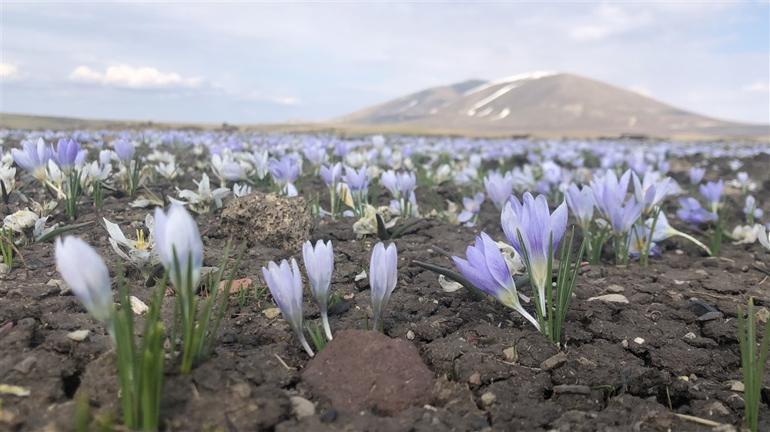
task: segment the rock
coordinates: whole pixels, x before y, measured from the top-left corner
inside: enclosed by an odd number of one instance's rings
[[[253,281],[249,278],[243,278],[241,279],[234,279],[231,284],[230,289],[230,294],[235,294],[243,290],[248,290],[252,287]],[[218,289],[220,293],[224,292],[227,284],[227,280],[222,280],[219,284]]]
[[[11,268],[5,264],[4,263],[0,263],[0,275],[6,274],[9,273]]]
[[[706,407],[710,415],[715,415],[728,416],[732,414],[732,411],[719,401],[715,401]]]
[[[81,342],[88,338],[90,334],[90,330],[84,329],[82,330],[78,330],[71,332],[67,334],[67,338],[77,342]]]
[[[689,332],[683,336],[683,339],[687,339],[691,340],[696,338],[697,337],[694,332]]]
[[[129,301],[130,299],[131,309],[135,315],[142,315],[147,312],[149,308],[143,301],[138,298],[134,296],[130,296]]]
[[[637,337],[633,340],[636,344],[641,345],[645,343],[645,341],[644,339],[640,337]]]
[[[733,381],[730,386],[730,390],[738,392],[744,392],[745,388],[744,383],[740,381]]]
[[[268,308],[263,310],[262,313],[269,319],[273,319],[280,315],[281,313],[280,309],[278,308],[272,307],[274,308]]]
[[[515,347],[512,346],[503,350],[503,353],[505,360],[511,363],[515,363],[518,359],[518,354]]]
[[[468,383],[472,385],[476,385],[476,386],[481,384],[481,377],[479,372],[475,372],[470,375],[468,379]]]
[[[388,415],[393,415],[411,406],[421,406],[430,402],[433,385],[433,374],[423,362],[415,347],[410,343],[402,339],[392,339],[378,332],[357,330],[344,330],[336,333],[334,338],[303,370],[302,379],[315,395],[328,399],[336,410],[351,413],[356,413],[362,410],[369,409]]]
[[[46,286],[55,287],[59,288],[59,294],[62,295],[66,295],[70,293],[71,291],[68,285],[63,281],[59,279],[51,279],[46,282]]]
[[[298,396],[291,396],[290,400],[292,408],[291,409],[293,415],[299,419],[305,417],[311,416],[315,414],[315,405],[310,401],[302,397]]]
[[[618,294],[608,294],[589,298],[588,301],[600,301],[618,303],[624,303],[626,304],[630,302],[624,295]]]
[[[607,292],[614,293],[620,293],[625,291],[625,288],[619,285],[615,284],[609,284],[611,285],[607,286]]]
[[[554,369],[562,365],[567,361],[567,355],[563,352],[559,352],[553,356],[543,361],[540,365],[541,369],[548,371],[549,370]]]
[[[767,308],[763,307],[761,307],[761,308],[757,310],[756,315],[757,320],[763,324],[768,322],[768,318],[770,318],[770,312]]]
[[[32,356],[28,356],[16,365],[13,369],[18,372],[25,375],[29,373],[34,367],[37,362],[36,357]]]
[[[413,340],[415,339],[415,335],[413,331],[412,330],[408,330],[406,336],[407,339],[409,340]]]
[[[245,240],[249,247],[260,244],[275,248],[294,252],[300,249],[303,242],[310,238],[310,234],[314,223],[309,206],[303,197],[286,198],[271,194],[264,194],[256,191],[251,194],[236,200],[230,200],[222,210],[220,231],[223,235],[231,237],[236,240]]]
[[[496,396],[494,393],[490,392],[485,392],[481,397],[481,401],[484,406],[489,406],[493,404],[496,400]]]

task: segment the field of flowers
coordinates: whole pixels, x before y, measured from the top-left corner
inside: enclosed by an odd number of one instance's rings
[[[1,130],[0,205],[2,212],[0,283],[0,430],[332,431],[631,430],[770,430],[770,379],[764,371],[768,337],[762,338],[770,313],[770,244],[764,211],[770,211],[770,145],[763,143],[680,143],[627,140],[559,141],[380,136],[349,138],[315,135],[159,130],[44,132]]]

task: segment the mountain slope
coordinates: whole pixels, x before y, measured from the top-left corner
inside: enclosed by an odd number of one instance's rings
[[[435,129],[507,134],[539,134],[573,136],[633,134],[655,136],[734,137],[755,137],[770,136],[770,125],[752,125],[718,120],[679,109],[640,94],[591,79],[571,74],[546,72],[519,75],[489,82],[471,81],[429,89],[353,113],[338,120],[342,124],[364,126],[399,127],[429,130]]]

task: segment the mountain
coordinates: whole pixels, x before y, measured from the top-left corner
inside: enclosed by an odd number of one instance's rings
[[[718,138],[723,137],[758,138],[770,137],[770,125],[746,124],[720,120],[679,109],[638,93],[585,77],[565,73],[545,72],[534,72],[491,81],[471,80],[451,85],[431,88],[353,113],[336,120],[337,124],[355,127],[427,131],[437,130],[448,132],[509,135],[580,136],[608,136],[635,135],[663,137]]]

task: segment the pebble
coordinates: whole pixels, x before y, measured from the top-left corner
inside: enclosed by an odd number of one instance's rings
[[[695,339],[697,337],[693,332],[689,332],[682,337],[685,339]]]
[[[485,392],[481,397],[481,401],[484,406],[489,406],[493,404],[496,400],[496,396],[494,393],[490,392]]]
[[[131,309],[135,315],[142,315],[147,312],[149,308],[143,301],[138,298],[134,296],[130,296],[129,301],[130,299]]]
[[[635,343],[639,345],[641,345],[645,343],[645,341],[644,339],[640,337],[636,337],[634,340]]]
[[[0,274],[6,274],[10,272],[10,267],[3,263],[0,263]]]
[[[79,342],[83,341],[88,338],[90,334],[90,330],[84,329],[80,330],[78,330],[71,332],[67,334],[67,338],[68,338],[74,341]]]
[[[512,346],[503,350],[503,354],[505,359],[509,362],[514,363],[518,360],[518,354],[515,348],[515,347]]]
[[[588,301],[595,301],[595,300],[607,302],[620,303],[628,304],[629,300],[623,295],[619,294],[607,294],[603,295],[589,298]]]
[[[767,308],[763,307],[756,312],[756,317],[762,324],[767,323],[769,318],[770,318],[770,312]]]
[[[543,361],[540,365],[541,369],[548,371],[556,368],[562,365],[567,361],[567,355],[563,352],[559,352],[553,356]]]
[[[290,400],[292,407],[292,413],[299,419],[305,417],[311,416],[315,414],[315,405],[310,401],[302,397],[298,396],[291,396]]]
[[[615,284],[610,284],[607,288],[606,290],[611,293],[620,293],[625,291],[625,288],[619,285]]]
[[[269,319],[273,319],[280,315],[281,312],[279,308],[267,308],[262,311],[263,314]]]
[[[738,392],[744,392],[745,388],[744,383],[740,381],[734,381],[730,386],[730,390]]]
[[[707,407],[710,415],[718,414],[719,415],[726,416],[731,415],[732,411],[725,406],[725,405],[718,401],[715,401]]]
[[[481,380],[480,373],[478,372],[473,372],[468,379],[468,383],[474,385],[479,385],[481,384]]]
[[[408,330],[406,334],[406,338],[409,340],[413,340],[415,339],[415,335],[413,331],[412,330]]]
[[[71,291],[68,285],[61,280],[59,279],[51,279],[46,282],[46,286],[53,287],[57,287],[59,290],[59,294],[62,295],[66,295],[70,293]]]

